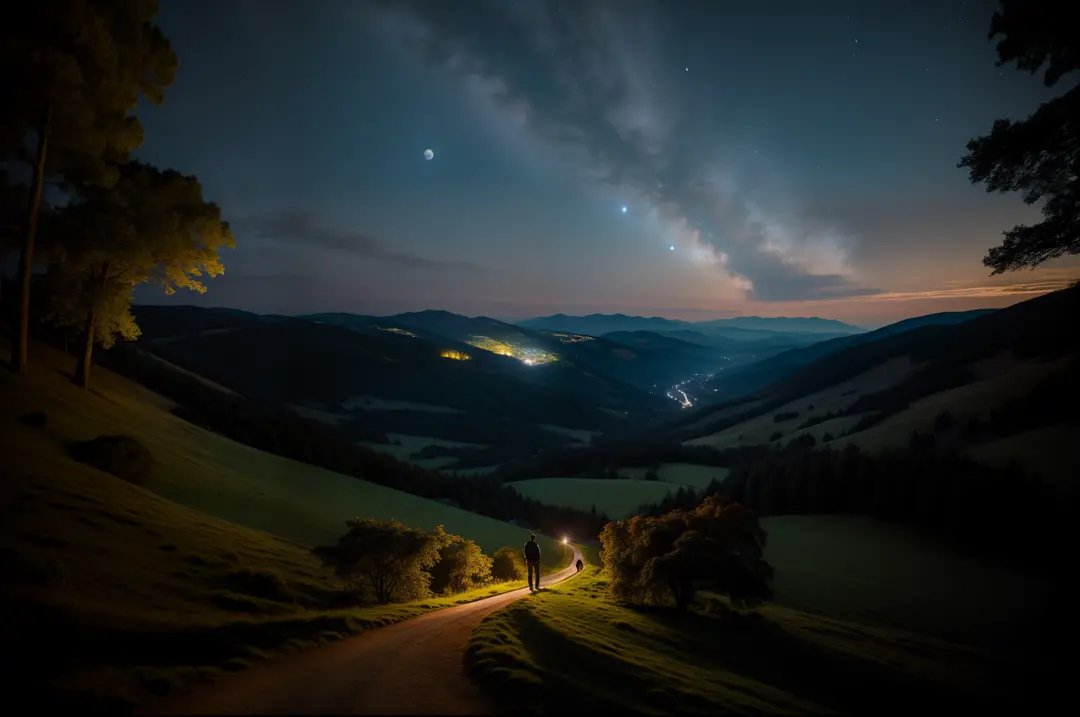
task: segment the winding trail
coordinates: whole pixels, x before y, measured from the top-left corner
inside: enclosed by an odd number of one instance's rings
[[[497,710],[487,697],[470,681],[465,671],[464,658],[471,631],[489,614],[531,594],[528,588],[521,589],[438,611],[378,629],[274,663],[255,666],[200,689],[177,696],[152,710],[157,714],[278,714],[427,715],[494,714]],[[585,558],[576,547],[569,567],[552,575],[542,576],[542,589],[576,575],[574,563]]]

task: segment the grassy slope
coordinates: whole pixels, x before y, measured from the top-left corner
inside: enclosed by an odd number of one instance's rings
[[[41,410],[49,414],[49,432],[56,451],[63,451],[64,441],[83,440],[111,432],[135,436],[148,447],[158,463],[146,487],[164,497],[229,521],[252,527],[309,546],[334,541],[344,530],[344,521],[354,516],[399,520],[415,527],[431,529],[441,522],[447,530],[474,540],[489,554],[503,545],[518,546],[526,541],[521,529],[510,524],[254,449],[197,427],[170,414],[168,400],[107,371],[95,367],[92,390],[88,393],[69,385],[64,376],[74,361],[55,350],[34,344],[35,367],[25,385],[6,374],[0,381],[3,398],[0,421],[9,422],[21,412]],[[538,537],[547,555],[562,556],[554,539]]]
[[[484,526],[470,536],[468,514],[364,483],[265,454],[197,429],[166,413],[167,401],[104,371],[96,371],[98,391],[88,394],[69,385],[59,370],[71,369],[64,356],[35,345],[33,367],[26,383],[0,372],[0,474],[0,561],[5,588],[0,623],[8,645],[18,645],[17,666],[6,674],[12,683],[34,690],[43,679],[55,698],[92,699],[113,707],[137,704],[192,680],[206,678],[311,644],[516,587],[514,583],[421,603],[348,610],[333,609],[340,586],[300,543],[304,538],[335,537],[343,527],[330,510],[349,497],[348,514],[382,515],[388,510],[405,522],[436,520],[487,545],[521,542],[519,528]],[[214,517],[71,460],[64,449],[71,440],[120,431],[143,439],[156,456],[154,487],[242,522],[261,523],[293,535],[296,542]],[[13,418],[30,409],[49,413],[46,430],[30,429]],[[566,551],[551,546],[545,553],[555,561]],[[463,513],[456,523],[441,518]],[[388,509],[380,501],[397,501]]]
[[[585,577],[525,599],[487,618],[473,633],[467,659],[475,677],[518,710],[543,710],[555,702],[575,704],[576,709],[660,714],[815,713],[829,712],[908,713],[915,709],[986,706],[1003,698],[997,688],[1014,688],[1022,681],[1016,665],[986,653],[900,631],[868,627],[771,605],[749,613],[730,612],[724,600],[708,599],[706,610],[679,617],[666,610],[633,609],[616,604],[607,597],[606,582],[593,566]]]
[[[896,384],[910,372],[910,364],[901,358],[853,379],[796,400],[719,432],[686,441],[685,445],[709,445],[720,449],[763,444],[781,446],[804,434],[812,435],[820,445],[826,433],[834,437],[827,445],[839,449],[850,442],[867,451],[907,447],[913,430],[925,434],[933,432],[934,419],[946,409],[962,424],[974,417],[986,419],[990,410],[1031,391],[1042,381],[1068,369],[1070,358],[1020,360],[1008,354],[1001,354],[971,364],[977,379],[967,384],[928,395],[912,402],[910,406],[879,423],[849,436],[842,435],[854,426],[864,414],[836,418],[801,429],[801,424],[808,419],[848,408],[861,396]],[[1062,432],[1057,426],[1030,432],[1036,435],[1029,441],[1013,437],[969,448],[965,452],[988,465],[1001,467],[1019,458],[1050,480],[1067,480],[1076,473],[1072,469],[1080,460],[1071,443],[1052,440]],[[799,416],[779,422],[774,421],[775,414],[797,412]],[[778,431],[782,437],[770,443],[769,439]],[[1048,450],[1034,450],[1037,446]]]
[[[883,390],[902,382],[913,370],[912,362],[904,357],[889,361],[861,374],[809,395],[799,397],[776,409],[759,414],[725,430],[685,441],[685,445],[708,445],[720,449],[769,443],[771,436],[778,430],[783,436],[778,443],[784,444],[800,432],[798,428],[807,418],[847,409],[858,400],[859,396]],[[859,416],[836,419],[806,430],[819,438],[827,431],[837,436],[859,421]],[[773,417],[782,413],[796,413],[796,417],[777,422]]]
[[[925,433],[932,431],[934,420],[943,410],[947,410],[963,423],[974,417],[987,418],[990,410],[1009,400],[1020,398],[1034,390],[1042,382],[1069,368],[1070,357],[1047,360],[1032,359],[1020,360],[1008,354],[1001,355],[972,364],[975,380],[964,385],[930,394],[912,402],[908,408],[890,416],[880,423],[855,435],[837,440],[837,445],[841,446],[848,441],[855,441],[863,449],[873,451],[888,447],[907,445],[911,432],[915,430]]]
[[[802,610],[829,615],[835,618],[904,629],[960,642],[1013,649],[1030,643],[1033,638],[1031,619],[1037,614],[1047,595],[1046,582],[967,557],[909,528],[862,517],[838,515],[807,515],[764,518],[760,521],[768,536],[764,555],[775,571],[774,584],[777,602]]]

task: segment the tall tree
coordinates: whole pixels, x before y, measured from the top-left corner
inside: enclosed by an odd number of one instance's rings
[[[181,288],[203,293],[207,289],[201,277],[223,274],[219,253],[221,248],[235,245],[228,223],[222,221],[218,205],[204,201],[198,179],[172,170],[163,171],[136,161],[120,166],[117,181],[109,188],[91,188],[82,201],[58,210],[55,220],[55,233],[59,240],[47,281],[52,299],[48,315],[54,323],[81,330],[84,342],[74,377],[84,387],[88,387],[93,345],[111,346],[117,333],[130,341],[140,333],[130,312],[134,286],[151,281],[161,284],[168,295]]]
[[[968,153],[957,166],[969,168],[972,183],[985,183],[988,191],[1022,191],[1024,203],[1032,204],[1044,198],[1043,221],[1031,226],[1019,225],[1004,233],[1002,245],[990,249],[983,262],[995,274],[1035,266],[1062,255],[1080,253],[1080,120],[1080,85],[1046,103],[1024,121],[996,120],[989,135],[973,139],[967,144]],[[1080,66],[1080,33],[1058,9],[1065,6],[1053,0],[1001,0],[991,22],[989,38],[1002,37],[997,44],[998,66],[1015,63],[1017,69],[1034,74],[1044,67],[1043,82],[1049,88]]]
[[[19,258],[19,311],[14,326],[11,361],[14,372],[25,372],[27,361],[30,290],[45,175],[77,183],[109,184],[116,179],[114,168],[143,142],[143,130],[133,112],[141,95],[156,105],[163,101],[163,91],[174,79],[177,60],[167,39],[153,22],[158,10],[156,0],[37,0],[23,3],[0,26],[0,90],[5,100],[0,122],[0,154],[4,160],[24,161],[33,169]]]

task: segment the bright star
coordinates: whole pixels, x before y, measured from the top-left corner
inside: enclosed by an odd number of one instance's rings
[[[621,210],[623,214],[628,212],[628,207],[624,205]]]
[[[670,251],[674,251],[675,249],[674,245],[671,245],[669,248]]]

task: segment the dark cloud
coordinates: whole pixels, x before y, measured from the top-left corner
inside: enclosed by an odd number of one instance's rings
[[[288,210],[280,212],[251,216],[230,220],[230,224],[235,234],[305,248],[320,248],[349,253],[356,256],[365,257],[412,269],[452,268],[472,270],[482,270],[479,266],[470,263],[440,261],[394,251],[374,236],[359,230],[336,227],[321,223],[315,213],[307,210]]]

